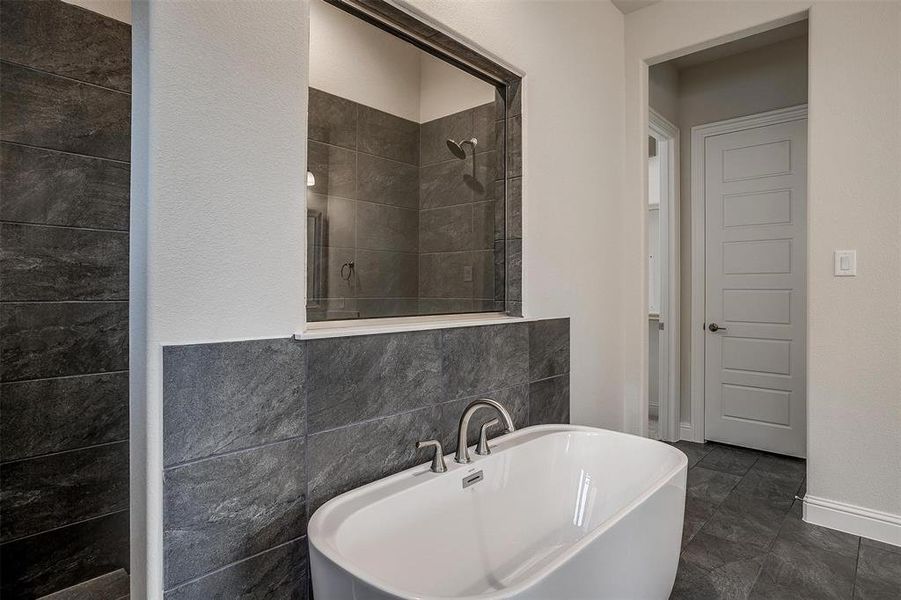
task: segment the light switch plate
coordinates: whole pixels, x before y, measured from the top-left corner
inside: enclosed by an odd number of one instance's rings
[[[834,276],[841,277],[856,276],[856,250],[836,250],[834,253]]]

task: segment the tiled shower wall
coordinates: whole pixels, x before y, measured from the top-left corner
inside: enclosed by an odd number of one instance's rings
[[[323,216],[320,243],[309,250],[322,266],[320,293],[308,293],[308,320],[504,310],[504,117],[506,110],[502,100],[420,124],[311,88],[309,108],[308,168],[314,176],[316,184],[308,189],[308,210]],[[479,140],[474,155],[468,146],[466,160],[456,159],[446,147],[446,139],[462,140],[475,137]],[[515,196],[514,214],[518,230],[519,196]],[[510,296],[519,302],[518,281]],[[354,262],[353,274],[345,265]]]
[[[128,566],[128,278],[131,39],[128,25],[59,1],[19,2],[4,0],[0,9],[0,90],[0,354],[0,478],[0,557],[3,598],[34,598]]]
[[[164,585],[167,599],[254,596],[304,598],[308,587],[306,522],[315,509],[338,494],[428,460],[430,455],[414,450],[416,440],[441,439],[445,452],[454,452],[457,422],[466,404],[477,397],[492,397],[508,407],[517,425],[569,422],[569,319],[556,319],[499,325],[305,341],[284,339],[169,347],[164,348]],[[479,425],[495,416],[482,410],[471,423],[470,440],[474,443]]]

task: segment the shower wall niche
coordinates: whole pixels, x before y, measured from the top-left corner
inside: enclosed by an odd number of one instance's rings
[[[519,272],[520,140],[519,79],[514,76],[491,77],[440,52],[434,52],[353,15],[352,2],[312,0],[311,11],[307,186],[307,321],[482,312],[520,313]],[[514,218],[508,232],[508,211]]]

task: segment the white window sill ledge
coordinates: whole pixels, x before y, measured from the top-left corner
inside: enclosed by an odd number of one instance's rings
[[[486,313],[482,314],[446,315],[365,319],[308,323],[306,331],[295,333],[295,339],[306,340],[403,332],[479,326],[534,321],[534,318],[508,316],[502,313]]]

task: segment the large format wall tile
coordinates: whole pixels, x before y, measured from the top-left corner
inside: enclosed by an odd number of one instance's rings
[[[379,251],[357,250],[355,262],[355,280],[357,297],[380,298],[409,298],[417,296],[419,274],[418,273],[419,255],[411,253],[403,253],[387,251]]]
[[[419,312],[419,299],[415,298],[361,298],[356,300],[356,306],[360,318],[389,317],[394,316],[417,315]]]
[[[380,478],[426,461],[431,457],[426,453],[415,450],[415,443],[421,440],[440,439],[440,411],[437,406],[418,410],[310,435],[308,441],[309,494],[310,514],[332,497]]]
[[[164,394],[163,424],[165,432],[164,447],[164,465],[170,465],[295,437],[305,434],[306,345],[293,339],[272,339],[255,341],[166,347],[163,352]]]
[[[8,301],[128,300],[128,255],[129,247],[128,234],[124,232],[99,231],[35,225],[2,223],[0,227],[0,277],[3,281],[0,300]]]
[[[463,204],[455,206],[420,211],[419,229],[420,249],[423,253],[458,251],[473,249],[474,243],[473,227],[474,223],[473,204]]]
[[[356,205],[356,245],[357,249],[392,251],[414,253],[419,250],[419,211],[380,204],[358,201]]]
[[[0,380],[5,382],[19,380],[124,370],[128,369],[128,302],[84,303],[9,303],[0,305],[0,351],[4,357]]]
[[[403,162],[414,165],[419,165],[419,136],[420,128],[419,124],[360,104],[358,110],[358,132],[357,136],[358,148],[360,152]]]
[[[236,563],[198,579],[166,592],[164,600],[195,600],[209,598],[237,598],[277,600],[306,600],[308,562],[307,541],[305,537],[287,543],[242,561]]]
[[[127,92],[131,90],[131,27],[127,24],[63,2],[36,2],[15,1],[3,3],[3,18],[0,22],[0,35],[3,39],[0,57],[5,60],[74,79]]]
[[[419,209],[419,170],[416,166],[405,163],[364,154],[358,154],[358,199],[366,201],[413,209]]]
[[[540,320],[529,322],[529,344],[530,380],[534,381],[562,374],[568,372],[570,360],[570,334],[568,318]]]
[[[130,159],[130,96],[5,63],[0,63],[0,77],[5,82],[0,92],[0,134],[3,140],[76,153],[125,161]]]
[[[351,149],[356,149],[357,121],[357,103],[313,88],[309,88],[308,127],[308,139]]]
[[[165,587],[169,588],[301,536],[305,534],[305,444],[302,438],[217,457],[166,470],[164,476],[164,555]]]
[[[466,251],[461,252],[422,254],[419,260],[419,294],[421,298],[494,298],[494,254],[490,251]]]
[[[4,199],[0,206],[0,219],[7,221],[127,231],[129,226],[129,197],[130,175],[128,164],[40,149],[1,143],[0,148],[0,195]],[[17,6],[31,3],[13,3]]]
[[[507,191],[506,200],[507,207],[506,212],[506,237],[509,239],[521,239],[522,235],[521,213],[522,209],[522,177],[510,178]]]
[[[315,185],[307,188],[309,192],[352,199],[356,197],[356,153],[350,150],[309,140],[308,145],[308,170],[314,175]]]
[[[128,439],[128,373],[121,372],[107,374],[79,376],[0,384],[0,461],[6,461]]]
[[[473,122],[473,134],[478,140],[476,152],[486,152],[496,150],[496,135],[497,121],[496,108],[494,103],[488,103],[471,109]]]
[[[421,152],[421,165],[428,165],[453,159],[454,157],[447,145],[448,139],[458,143],[473,137],[473,119],[472,112],[467,110],[436,119],[422,124],[420,136]],[[468,153],[472,151],[468,144],[465,148]]]
[[[0,595],[4,598],[36,598],[122,568],[129,569],[129,515],[127,510],[102,517],[0,545]]]
[[[322,215],[324,223],[323,239],[319,245],[327,247],[331,246],[353,248],[355,243],[356,231],[355,221],[356,201],[344,198],[326,196],[310,192],[307,197],[307,205],[308,211],[317,211]]]
[[[450,329],[444,330],[444,366],[449,392],[452,398],[468,397],[485,391],[505,388],[528,381],[529,357],[528,326],[524,322],[510,325],[496,325]]]
[[[128,441],[6,463],[0,466],[4,488],[0,492],[0,507],[3,517],[0,527],[0,539],[4,542],[128,508],[129,456]]]
[[[570,423],[570,400],[569,395],[570,391],[569,374],[567,374],[530,383],[529,399],[530,405],[530,425]]]
[[[440,337],[438,330],[397,334],[345,337],[309,341],[309,432],[316,432],[380,416],[385,416],[439,402],[444,394]]]
[[[464,160],[455,159],[426,166],[420,169],[420,207],[424,209],[435,208],[468,203],[472,201],[472,190],[467,181],[467,176],[471,176],[472,170],[472,159],[468,158]]]

